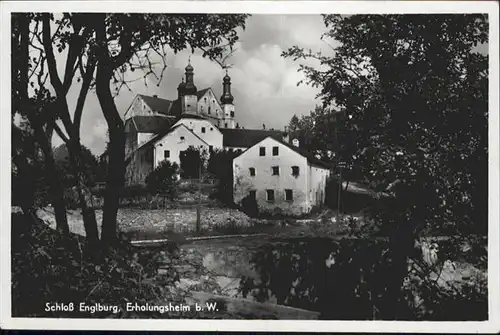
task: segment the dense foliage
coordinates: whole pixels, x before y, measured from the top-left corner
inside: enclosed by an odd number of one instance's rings
[[[176,317],[176,314],[164,315],[157,315],[150,312],[142,313],[128,313],[124,310],[127,302],[142,304],[151,303],[182,303],[182,296],[173,294],[170,290],[178,279],[178,275],[173,265],[177,258],[175,251],[164,253],[134,247],[124,240],[118,241],[112,245],[95,245],[76,235],[65,235],[50,229],[37,219],[21,214],[12,214],[12,317],[108,317],[114,318],[133,317]],[[95,304],[120,306],[121,311],[117,313],[110,311],[91,313],[78,311],[80,302],[90,306]],[[75,311],[71,312],[45,310],[47,302],[74,303]],[[160,264],[169,271],[167,275],[159,276],[157,270]]]
[[[368,263],[356,269],[366,269],[362,276],[357,274],[339,285],[347,290],[340,293],[342,304],[360,304],[359,299],[365,299],[358,285],[379,286],[376,268],[386,268],[382,294],[383,304],[378,305],[375,290],[366,304],[376,306],[380,314],[369,315],[370,307],[364,311],[351,310],[353,317],[403,319],[415,317],[415,310],[408,311],[403,288],[410,275],[409,263],[420,261],[414,250],[414,245],[424,233],[460,236],[454,243],[466,240],[472,235],[487,235],[487,216],[488,56],[486,50],[488,39],[488,22],[486,15],[323,15],[327,32],[321,37],[326,43],[333,40],[332,54],[316,53],[295,46],[284,52],[283,56],[298,61],[305,59],[316,61],[317,66],[301,65],[299,70],[305,74],[305,82],[319,88],[323,105],[309,116],[292,119],[290,126],[303,140],[303,145],[327,159],[343,160],[355,168],[354,176],[365,182],[380,195],[367,214],[387,240],[384,253],[373,259],[368,251],[373,247],[358,240],[336,256],[347,258],[347,262],[336,262],[346,276],[353,273],[348,269],[358,250],[364,255],[357,261]],[[486,306],[486,289],[474,290],[463,287],[452,294],[443,294],[439,289],[423,290],[422,299],[428,303],[447,304],[447,308],[428,308],[432,311],[422,317],[429,319],[484,318]],[[268,270],[262,271],[264,283],[272,278],[266,285],[286,292],[296,278],[285,274],[305,262],[301,250],[293,251],[296,246],[286,246],[262,254],[257,266],[269,265]],[[456,257],[456,253],[439,258],[440,264]],[[424,282],[431,282],[428,273],[419,278]],[[333,317],[348,317],[340,309]],[[271,267],[275,269],[272,276],[265,277]],[[466,305],[478,307],[461,310]],[[337,303],[331,299],[331,309]],[[273,261],[264,261],[269,256]]]
[[[488,56],[478,50],[488,39],[488,23],[485,15],[355,15],[351,16],[325,15],[323,19],[328,30],[321,38],[337,42],[333,56],[308,52],[298,47],[291,48],[283,55],[297,60],[308,58],[317,59],[319,67],[301,66],[309,84],[317,86],[321,89],[319,96],[323,102],[323,108],[302,120],[294,118],[292,124],[300,129],[304,127],[319,144],[309,141],[317,149],[322,150],[334,147],[339,157],[361,171],[363,177],[374,189],[390,194],[385,212],[376,214],[379,221],[405,224],[416,232],[427,225],[452,225],[461,231],[486,233],[487,217],[487,162]],[[336,132],[336,136],[325,136],[325,123]],[[328,121],[330,115],[341,115]]]
[[[205,169],[207,160],[207,156],[206,153],[199,149],[191,146],[187,150],[181,151],[179,156],[180,160],[180,175],[182,178],[193,179],[197,179],[205,173]]]
[[[244,296],[251,295],[259,301],[267,301],[274,297],[278,303],[320,312],[322,319],[347,320],[484,320],[488,318],[487,282],[473,276],[470,281],[464,282],[460,288],[442,286],[439,281],[428,277],[432,270],[423,262],[414,262],[409,265],[410,270],[403,285],[395,291],[392,287],[393,283],[389,279],[398,268],[390,251],[391,245],[387,239],[376,239],[370,237],[335,241],[327,238],[311,238],[277,239],[262,247],[253,255],[252,262],[260,278],[244,277],[240,284],[240,289]],[[441,242],[443,250],[439,257],[445,259],[457,241]],[[421,249],[412,246],[409,256],[415,259],[422,259]],[[453,258],[459,253],[454,249]],[[444,271],[438,268],[438,272]]]
[[[169,199],[174,199],[177,195],[177,190],[179,173],[179,169],[178,165],[167,160],[160,162],[160,165],[149,174],[146,179],[147,190],[152,194],[159,194],[168,195]]]
[[[237,151],[233,151],[217,149],[212,151],[211,150],[207,165],[207,173],[218,180],[216,192],[212,195],[226,205],[233,205],[233,159],[241,152]]]

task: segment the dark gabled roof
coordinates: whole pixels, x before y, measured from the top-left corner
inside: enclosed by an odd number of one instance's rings
[[[170,109],[169,114],[173,116],[180,116],[182,113],[182,108],[181,101],[180,99],[176,99],[172,104]]]
[[[210,88],[207,88],[200,90],[197,92],[197,96],[198,100],[202,98],[203,96]]]
[[[223,135],[223,147],[239,147],[248,148],[268,137],[274,138],[281,141],[284,132],[276,130],[245,129],[219,129]]]
[[[205,140],[204,140],[196,134],[190,129],[182,123],[177,125],[169,127],[165,129],[164,129],[139,147],[137,150],[150,145],[176,129],[180,127],[184,127],[196,137],[206,144],[208,145]]]
[[[156,133],[164,129],[168,129],[176,120],[173,118],[161,116],[134,116],[125,122],[131,122],[137,128],[137,132],[146,133]]]
[[[177,120],[188,118],[189,119],[203,120],[207,120],[207,118],[201,115],[193,114],[184,114],[177,118]]]
[[[280,139],[277,141],[303,156],[304,156],[311,165],[315,165],[320,167],[329,169],[333,167],[333,165],[323,161],[314,156],[312,153],[302,148],[293,146],[293,145]]]
[[[139,94],[139,95],[144,101],[151,109],[154,112],[156,112],[167,115],[172,115],[169,111],[170,108],[173,102],[173,101],[161,98],[159,98],[155,96],[150,96]]]
[[[257,144],[265,139],[270,137],[272,138],[283,145],[296,152],[307,159],[308,163],[312,165],[318,166],[323,168],[330,169],[334,166],[317,158],[311,153],[303,149],[294,146],[289,143],[285,142],[282,138],[278,138],[271,136],[266,136],[266,137],[252,145],[253,146]],[[250,148],[249,146],[247,149],[238,155],[239,156],[243,154],[248,151]]]

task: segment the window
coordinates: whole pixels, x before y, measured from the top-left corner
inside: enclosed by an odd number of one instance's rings
[[[256,199],[256,190],[250,190],[249,193],[249,197],[250,199],[255,201]]]
[[[228,123],[225,123],[225,128],[229,127],[228,126]]]
[[[299,174],[299,167],[297,166],[292,166],[292,176],[297,177]]]
[[[293,190],[291,189],[285,189],[285,200],[288,201],[293,201]]]
[[[255,168],[251,167],[250,169],[249,167],[250,176],[255,176]]]
[[[180,139],[182,141],[184,141],[185,137],[183,136],[181,136]]]
[[[209,105],[208,110],[208,114],[211,114],[211,108]]]
[[[202,133],[206,133],[206,128],[204,127],[202,127],[201,130]]]
[[[213,151],[213,147],[211,144],[209,147],[209,151],[212,152]]]
[[[213,127],[212,128],[211,126],[210,131],[213,131]]]
[[[265,147],[260,147],[259,155],[261,156],[265,156],[266,152]]]
[[[272,175],[279,175],[279,167],[277,166],[273,166],[272,169]]]
[[[207,97],[205,97],[204,100],[205,104],[207,101]]]
[[[231,111],[230,114],[231,117],[234,117],[235,113],[234,111]]]
[[[170,151],[168,150],[164,150],[164,159],[166,159],[170,157]]]
[[[273,149],[273,156],[278,156],[279,149],[278,146],[274,146]]]
[[[267,201],[274,202],[274,190],[266,190],[267,197]]]

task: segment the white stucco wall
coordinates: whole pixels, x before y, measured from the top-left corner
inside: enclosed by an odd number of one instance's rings
[[[144,101],[139,94],[134,99],[129,107],[125,113],[124,116],[125,119],[128,119],[134,116],[149,116],[164,115],[162,114],[157,112],[153,112],[150,108]]]
[[[307,212],[309,208],[307,192],[307,180],[308,176],[307,159],[293,150],[271,138],[266,138],[233,160],[233,190],[234,202],[240,204],[243,199],[248,195],[250,190],[256,190],[256,199],[260,212],[275,213],[281,212],[284,214],[299,215]],[[275,196],[274,202],[267,201],[266,189],[273,189]],[[285,189],[293,189],[293,201],[289,201],[285,200]],[[292,175],[292,166],[299,166],[299,175],[296,177]],[[277,145],[280,148],[278,156],[272,156],[272,148]],[[279,176],[272,175],[272,166],[279,166]],[[260,147],[266,147],[266,156],[260,156]],[[249,167],[255,168],[256,172],[256,176],[250,176]]]
[[[328,169],[323,168],[308,164],[308,202],[310,206],[310,210],[314,208],[321,207],[325,203],[325,199],[326,181],[330,173]]]
[[[170,153],[169,161],[177,163],[180,167],[180,151],[186,150],[191,146],[205,150],[208,150],[208,145],[205,143],[184,126],[179,126],[159,140],[154,143],[154,168],[156,168],[164,159],[164,151],[169,149]],[[184,139],[180,140],[182,136]]]
[[[210,89],[198,100],[197,107],[198,114],[215,118],[222,118],[222,109],[212,90]]]
[[[154,135],[155,137],[155,133],[137,133],[137,140],[138,146],[139,146],[144,143],[151,139]]]
[[[230,114],[235,112],[235,106],[231,104],[226,104],[222,106],[223,108],[223,118],[221,121],[221,127],[225,128],[234,129],[235,127],[235,117]]]
[[[222,149],[223,145],[223,136],[216,126],[215,126],[210,122],[206,120],[202,120],[187,118],[183,118],[178,121],[175,125],[183,124],[206,142],[210,146],[211,146],[215,149]],[[205,133],[202,132],[202,128],[205,128]]]

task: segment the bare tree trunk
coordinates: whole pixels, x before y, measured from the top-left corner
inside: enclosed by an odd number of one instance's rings
[[[50,185],[50,189],[51,199],[54,210],[56,222],[56,229],[66,234],[70,233],[69,232],[69,228],[66,211],[66,205],[65,205],[63,184],[52,153],[52,149],[50,145],[44,150],[46,172]]]
[[[99,241],[97,222],[94,209],[92,203],[92,195],[86,183],[85,173],[83,169],[82,154],[80,142],[79,140],[71,140],[68,144],[68,154],[69,152],[71,166],[76,179],[76,184],[79,202],[82,212],[82,216],[87,239],[91,242]]]
[[[96,83],[97,95],[105,118],[107,122],[109,131],[108,162],[108,171],[106,179],[106,189],[104,199],[102,226],[102,241],[110,241],[116,239],[117,235],[117,215],[121,191],[124,185],[125,177],[125,135],[123,122],[115,105],[109,86],[111,74],[111,69],[104,64],[98,63],[97,78]]]

